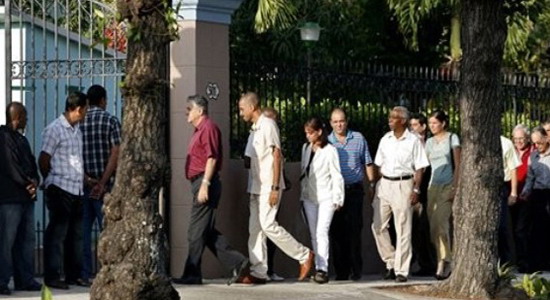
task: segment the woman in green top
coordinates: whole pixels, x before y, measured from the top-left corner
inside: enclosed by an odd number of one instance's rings
[[[448,125],[448,118],[445,112],[438,110],[431,114],[428,121],[429,126],[433,136],[426,141],[426,152],[431,166],[432,172],[428,189],[428,215],[430,226],[431,239],[436,249],[438,265],[435,277],[440,281],[449,277],[451,270],[450,265],[452,254],[451,256],[450,220],[452,209],[452,204],[458,180],[458,168],[460,164],[460,144],[458,136],[447,131]]]

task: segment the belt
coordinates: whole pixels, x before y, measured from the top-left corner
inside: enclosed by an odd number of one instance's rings
[[[385,179],[392,181],[397,181],[408,180],[413,178],[413,175],[406,175],[394,177],[390,177],[382,175],[384,176],[381,176]]]
[[[345,189],[348,190],[352,190],[359,189],[363,188],[363,183],[361,182],[354,182],[356,183],[349,184],[345,184]]]

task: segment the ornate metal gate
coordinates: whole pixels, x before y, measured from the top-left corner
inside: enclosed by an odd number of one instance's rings
[[[0,74],[0,104],[3,109],[10,101],[18,101],[24,103],[28,112],[28,125],[25,133],[35,154],[39,154],[41,147],[41,133],[44,127],[62,113],[67,94],[73,91],[85,91],[91,84],[101,84],[108,90],[108,111],[120,117],[122,110],[122,100],[118,87],[124,73],[125,51],[126,44],[120,26],[110,22],[114,13],[110,0],[0,0],[0,69],[6,70]],[[37,223],[37,272],[41,274],[42,268],[41,253],[42,235],[47,219],[43,196],[39,194],[35,215]],[[0,123],[4,123],[5,116],[1,112]]]

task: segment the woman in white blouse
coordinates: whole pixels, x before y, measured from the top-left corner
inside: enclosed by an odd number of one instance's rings
[[[328,233],[334,212],[342,207],[344,199],[344,181],[341,174],[338,154],[336,149],[328,143],[327,130],[320,118],[311,118],[305,123],[304,128],[308,142],[304,144],[302,151],[301,174],[301,199],[311,236],[313,249],[316,254],[315,258],[316,272],[313,278],[316,283],[328,283],[329,237]]]

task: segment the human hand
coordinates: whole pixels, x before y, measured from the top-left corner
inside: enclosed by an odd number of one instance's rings
[[[26,188],[32,199],[34,199],[36,196],[37,183],[33,182],[32,183],[26,186]]]
[[[94,199],[101,199],[101,198],[105,192],[106,192],[105,187],[102,183],[98,182],[93,186],[93,187],[91,191],[90,192],[89,198]]]
[[[517,198],[519,198],[515,195],[509,195],[508,198],[508,206],[512,206],[517,203]]]
[[[276,206],[278,204],[279,198],[279,191],[275,190],[272,190],[270,194],[269,201],[269,205],[272,207]]]
[[[333,207],[335,211],[339,211],[342,207],[342,205],[335,203],[333,203]]]
[[[208,185],[204,183],[200,185],[199,191],[197,197],[197,202],[200,204],[205,204],[208,200]]]
[[[411,206],[413,206],[417,204],[419,202],[418,195],[416,192],[411,192],[410,196],[410,200]]]

